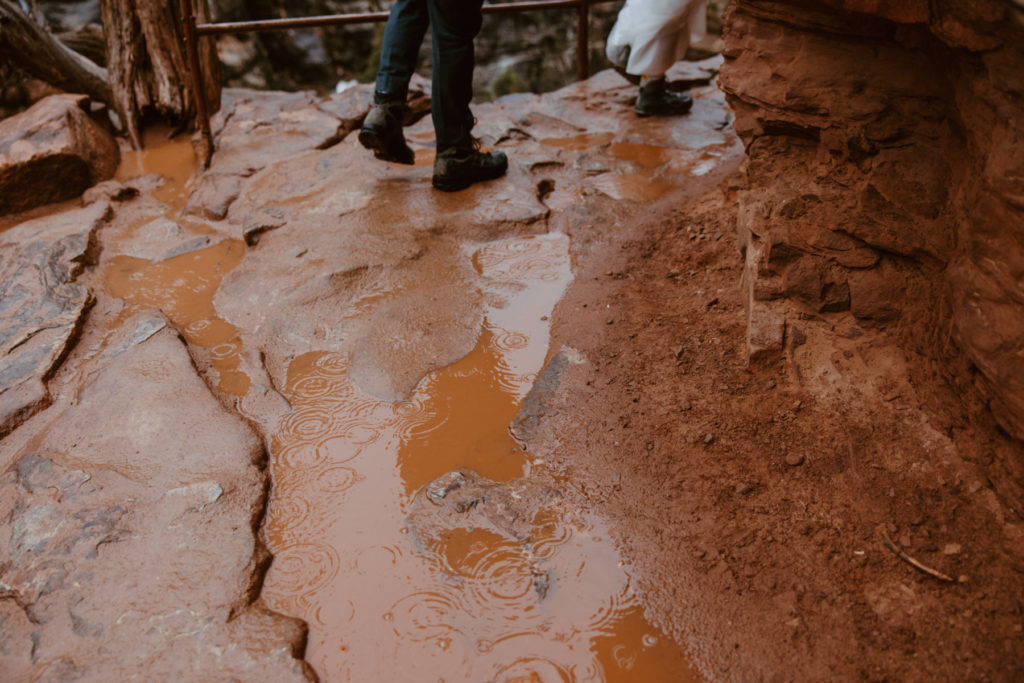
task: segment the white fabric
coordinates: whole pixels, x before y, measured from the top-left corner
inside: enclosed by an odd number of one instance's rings
[[[689,46],[703,38],[706,33],[707,0],[626,0],[608,37],[606,48],[606,54],[612,63],[625,69],[628,74],[639,76],[660,77],[676,62],[683,58]]]

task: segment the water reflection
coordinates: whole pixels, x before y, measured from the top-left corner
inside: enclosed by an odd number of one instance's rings
[[[339,354],[313,353],[296,358],[290,365],[285,391],[294,408],[272,439],[273,494],[263,532],[275,557],[262,594],[271,608],[303,618],[311,625],[307,658],[324,680],[451,681],[686,681],[688,665],[678,649],[643,620],[606,529],[599,520],[568,518],[553,504],[527,520],[528,533],[513,535],[469,515],[457,515],[448,523],[419,524],[415,515],[417,492],[439,476],[458,468],[471,468],[493,482],[516,480],[528,470],[528,459],[506,430],[544,361],[549,331],[547,319],[571,276],[567,237],[556,234],[492,242],[467,254],[499,303],[489,310],[475,350],[459,362],[425,378],[406,402],[389,403],[364,396],[346,380],[347,360]],[[651,658],[661,643],[673,656]]]
[[[241,342],[237,328],[218,317],[212,300],[224,276],[239,263],[244,253],[244,244],[237,240],[226,240],[212,246],[160,261],[155,261],[122,255],[111,257],[104,270],[104,285],[108,293],[125,301],[127,305],[122,317],[147,309],[160,309],[191,344],[209,349],[211,363],[218,373],[220,390],[240,396],[247,392],[250,384],[249,377],[238,369],[241,361]]]

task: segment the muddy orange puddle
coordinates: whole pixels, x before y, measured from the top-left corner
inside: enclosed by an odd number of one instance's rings
[[[212,300],[224,276],[239,263],[244,253],[244,243],[237,240],[226,240],[210,247],[158,262],[122,255],[111,259],[104,272],[104,282],[107,292],[128,302],[127,314],[149,309],[161,310],[190,343],[210,349],[211,362],[219,374],[220,389],[231,394],[245,395],[250,383],[248,376],[239,371],[241,345],[237,328],[217,317]]]
[[[600,146],[609,142],[614,139],[615,134],[610,132],[603,133],[592,133],[575,136],[560,138],[548,138],[541,140],[541,143],[550,146],[572,151],[580,151]]]
[[[144,149],[124,152],[115,179],[123,181],[144,175],[156,173],[162,175],[165,181],[161,186],[153,191],[153,197],[180,211],[188,199],[189,184],[197,168],[197,161],[188,136],[181,136],[173,140],[167,140],[167,130],[152,126],[145,131],[143,139]]]
[[[624,163],[625,167],[600,173],[584,181],[586,186],[618,200],[631,200],[650,201],[658,199],[674,189],[690,175],[702,175],[712,168],[720,155],[712,151],[702,153],[696,160],[692,151],[657,145],[617,141],[615,133],[593,133],[563,138],[550,138],[540,141],[546,145],[569,151],[581,152],[602,147],[605,157]],[[582,197],[556,190],[556,195],[545,200],[548,207],[558,209],[583,201]]]
[[[570,278],[567,237],[555,234],[493,242],[471,254],[475,267],[501,291],[505,304],[489,311],[476,349],[461,361],[424,379],[407,402],[389,403],[364,396],[347,381],[347,361],[337,354],[311,353],[292,361],[285,391],[294,408],[272,439],[273,493],[263,531],[275,558],[261,594],[272,609],[303,618],[311,628],[306,658],[325,681],[458,681],[515,683],[569,681],[684,681],[693,678],[681,649],[645,621],[606,529],[598,519],[560,520],[556,514],[536,528],[528,553],[520,543],[485,529],[454,528],[425,545],[413,540],[407,513],[416,490],[455,468],[470,468],[498,482],[520,477],[542,464],[520,450],[506,430],[544,361],[548,340],[548,316]],[[537,563],[551,580],[542,596],[534,587]]]
[[[224,276],[239,263],[244,255],[244,243],[238,240],[226,240],[204,248],[159,261],[155,261],[124,255],[113,256],[106,264],[103,275],[104,286],[109,294],[122,299],[128,304],[119,320],[146,309],[159,309],[185,337],[189,343],[209,349],[211,362],[219,375],[219,388],[228,393],[241,396],[248,392],[250,377],[239,371],[241,344],[237,328],[217,316],[212,300]],[[115,178],[129,180],[141,175],[158,173],[164,176],[164,183],[150,193],[166,205],[166,215],[180,224],[207,233],[212,232],[208,227],[179,217],[188,196],[190,183],[197,168],[197,161],[187,135],[169,141],[164,130],[150,128],[145,134],[143,150],[125,152]],[[145,214],[132,227],[133,232],[151,220],[153,216]]]

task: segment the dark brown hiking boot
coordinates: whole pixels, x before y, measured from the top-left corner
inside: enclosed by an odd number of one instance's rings
[[[364,121],[358,136],[359,142],[365,147],[372,150],[376,159],[409,165],[413,165],[415,159],[413,151],[405,141],[402,124],[404,119],[406,108],[404,100],[398,100],[376,93],[373,104]]]
[[[507,156],[502,152],[481,152],[476,143],[449,148],[438,153],[435,159],[432,183],[436,189],[448,192],[452,192],[464,189],[475,183],[501,177],[506,173],[508,165]]]
[[[682,115],[688,113],[693,105],[693,97],[686,93],[678,93],[668,90],[663,79],[658,79],[641,85],[635,107],[635,111],[640,117],[655,116],[665,116]]]

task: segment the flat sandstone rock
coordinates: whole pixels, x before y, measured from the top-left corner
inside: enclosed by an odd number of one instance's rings
[[[45,380],[55,369],[70,347],[91,302],[90,291],[75,281],[88,258],[97,231],[111,211],[107,202],[97,202],[88,207],[26,222],[0,234],[0,252],[4,255],[0,265],[0,436],[7,434],[25,419],[49,403]]]
[[[182,340],[156,316],[142,316],[126,325],[119,340],[113,340],[77,401],[24,448],[0,456],[9,465],[0,478],[0,620],[0,665],[7,680],[126,680],[143,672],[150,680],[307,680],[307,667],[298,658],[306,634],[300,622],[273,613],[253,601],[268,557],[253,531],[264,505],[263,443],[239,417],[226,412],[197,375]]]
[[[89,99],[81,95],[53,95],[40,101],[23,113],[0,121],[0,215],[20,212],[45,204],[74,198],[96,183],[111,178],[117,169],[120,159],[118,146],[110,134],[89,116],[87,110]]]

